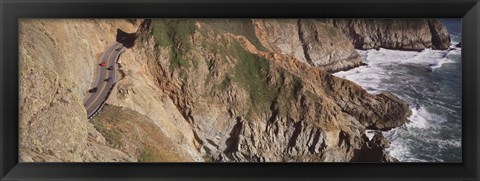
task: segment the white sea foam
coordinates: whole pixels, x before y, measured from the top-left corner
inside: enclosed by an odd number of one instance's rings
[[[430,68],[433,72],[436,69],[441,67],[443,65],[441,64],[450,63],[455,63],[455,61],[452,56],[460,56],[461,54],[461,48],[455,48],[448,51],[443,58],[434,59],[434,61],[431,65],[430,63]]]
[[[433,87],[426,84],[422,84],[426,86],[418,86],[423,78],[410,75],[409,66],[424,68],[425,70],[438,71],[441,66],[448,63],[455,63],[460,60],[461,52],[461,48],[452,49],[448,50],[438,50],[426,49],[420,52],[412,51],[403,51],[383,49],[375,50],[357,50],[367,65],[346,71],[341,71],[333,75],[350,80],[360,85],[370,93],[376,94],[386,91],[407,89],[413,93],[399,95],[402,99],[410,101],[412,114],[409,118],[410,122],[403,126],[384,133],[391,142],[391,147],[386,150],[394,157],[404,162],[414,162],[443,161],[445,160],[439,159],[435,149],[435,145],[440,145],[436,148],[444,149],[461,147],[461,141],[457,140],[436,138],[434,135],[441,135],[440,126],[446,119],[432,112],[431,109],[439,109],[436,107],[425,107],[422,102],[417,103],[418,96],[422,96],[426,93],[438,91]],[[429,104],[437,106],[445,107],[444,103],[434,99],[426,100]],[[423,149],[422,153],[432,153],[431,155],[427,154],[423,154],[419,158],[419,149]],[[396,81],[403,81],[400,85]],[[422,144],[428,144],[434,146],[427,146]],[[429,102],[434,100],[434,103]]]
[[[391,140],[390,147],[385,150],[389,153],[389,154],[395,158],[396,158],[403,162],[427,162],[428,160],[416,158],[414,155],[414,151],[409,145],[409,140],[396,141],[392,141],[392,138],[392,137],[396,138],[400,137],[395,134],[398,134],[401,130],[406,128],[395,128],[395,129],[384,133],[389,140]]]
[[[389,154],[395,158],[400,159],[398,160],[404,161],[408,158],[411,158],[410,153],[411,153],[409,147],[402,142],[391,142],[390,145],[390,147],[385,150],[389,153]]]
[[[434,66],[431,66],[431,69],[434,70],[441,67],[443,64],[448,63],[454,63],[454,61],[450,59],[445,58],[443,59],[438,60],[438,62],[436,62]]]
[[[446,149],[454,147],[454,148],[457,147],[461,147],[461,140],[451,140],[435,139],[430,139],[429,141],[433,143],[437,144],[438,148],[441,149]]]
[[[427,108],[423,106],[418,106],[417,108],[413,108],[411,109],[412,113],[410,117],[408,118],[410,122],[409,122],[404,126],[408,129],[412,128],[421,129],[437,129],[439,128],[439,124],[445,122],[445,118],[434,113]]]
[[[351,70],[338,72],[333,75],[350,80],[360,85],[371,93],[379,93],[378,88],[381,81],[385,76],[392,75],[395,70],[385,69],[384,66],[390,66],[393,64],[411,64],[423,67],[428,70],[432,71],[440,67],[446,63],[454,63],[455,61],[449,58],[449,56],[460,55],[461,49],[451,50],[438,50],[426,49],[420,52],[412,51],[403,51],[383,49],[376,50],[357,50],[363,59],[364,63],[369,65],[359,67]]]
[[[426,111],[424,107],[420,107],[420,109],[412,109],[412,114],[409,118],[410,122],[406,124],[407,128],[416,128],[423,129],[427,128],[430,124],[427,120],[431,120],[428,118],[431,118],[431,114],[430,113]]]
[[[458,41],[462,38],[460,36],[454,35],[450,35],[451,37],[451,45],[455,46],[456,45],[461,42]]]

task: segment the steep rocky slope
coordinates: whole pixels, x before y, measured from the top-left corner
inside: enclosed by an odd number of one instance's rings
[[[103,136],[88,122],[83,104],[83,97],[92,84],[95,66],[99,55],[115,38],[116,26],[128,30],[134,30],[136,26],[124,20],[95,21],[89,20],[60,20],[38,19],[20,19],[19,24],[19,51],[20,73],[20,96],[19,145],[21,161],[129,161],[133,159],[118,150],[107,147]]]
[[[446,28],[439,20],[435,19],[331,19],[333,20],[325,20],[331,24],[346,35],[357,49],[363,49],[382,48],[404,50],[422,50],[426,48],[439,49],[447,49],[450,45],[450,37]]]

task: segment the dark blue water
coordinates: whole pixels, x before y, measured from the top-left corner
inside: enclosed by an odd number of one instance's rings
[[[413,114],[409,118],[410,122],[404,126],[384,133],[390,139],[392,147],[388,149],[391,155],[404,162],[461,162],[461,109],[461,86],[461,48],[453,50],[432,50],[428,49],[421,52],[403,51],[381,49],[377,50],[359,51],[369,65],[334,74],[355,82],[374,94],[384,91],[391,91],[409,103]],[[457,19],[445,19],[441,20],[450,32],[452,40],[452,47],[461,40],[461,21]]]

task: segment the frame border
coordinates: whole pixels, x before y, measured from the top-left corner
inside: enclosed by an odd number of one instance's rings
[[[479,134],[480,128],[478,123],[480,114],[479,106],[480,100],[479,94],[480,46],[480,0],[327,0],[288,0],[284,1],[278,0],[203,0],[199,1],[189,0],[164,0],[160,1],[146,0],[139,1],[129,0],[65,0],[41,0],[37,1],[27,0],[0,0],[0,47],[1,51],[0,98],[0,180],[44,180],[48,179],[73,180],[187,180],[191,179],[206,180],[295,180],[299,179],[308,180],[470,180],[479,180],[479,157],[480,153]],[[462,148],[463,163],[392,163],[388,164],[368,163],[225,163],[218,164],[206,163],[18,163],[18,156],[18,47],[18,18],[133,18],[171,17],[191,18],[249,18],[253,17],[264,18],[375,18],[462,18]]]

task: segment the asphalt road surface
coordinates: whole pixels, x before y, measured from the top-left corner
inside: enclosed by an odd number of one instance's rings
[[[96,74],[95,78],[94,83],[90,89],[96,88],[97,90],[93,92],[88,92],[84,100],[84,105],[86,109],[89,120],[103,105],[107,99],[111,89],[112,89],[118,77],[117,72],[117,62],[119,55],[123,52],[125,47],[120,43],[116,42],[105,51],[101,56],[96,65],[97,66],[96,70]],[[102,62],[106,63],[106,66],[99,66]],[[114,68],[111,70],[107,70],[111,66]],[[111,78],[111,80],[107,81],[108,78]]]

